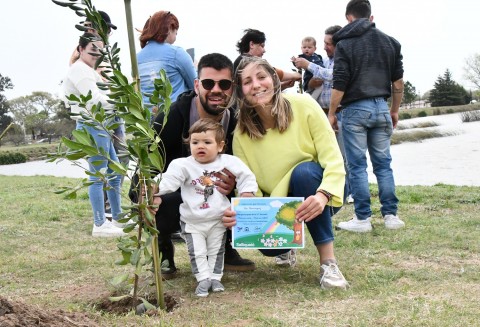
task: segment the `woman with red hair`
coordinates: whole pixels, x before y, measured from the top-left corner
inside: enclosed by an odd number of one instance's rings
[[[160,70],[164,69],[173,89],[171,96],[172,102],[176,101],[178,95],[188,90],[193,90],[194,86],[194,80],[198,77],[191,57],[183,48],[172,45],[176,40],[177,32],[179,28],[179,23],[177,17],[169,11],[158,11],[147,20],[141,34],[140,39],[141,49],[137,55],[140,79],[140,87],[144,97],[144,102],[148,107],[150,104],[149,98],[154,89],[153,84],[154,80],[159,77]],[[150,108],[155,112],[154,108]]]

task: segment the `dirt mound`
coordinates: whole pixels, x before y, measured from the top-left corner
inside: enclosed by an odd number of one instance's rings
[[[105,299],[98,303],[97,303],[96,307],[100,310],[111,313],[116,314],[126,314],[142,302],[139,298],[134,306],[133,303],[133,298],[128,297],[118,301],[110,301],[109,299]],[[172,312],[174,308],[178,306],[177,300],[172,296],[165,294],[164,297],[165,308],[167,312]],[[151,310],[144,313],[150,315],[156,315],[158,312],[154,310]],[[155,303],[157,301],[151,297],[146,299],[151,303]]]
[[[33,326],[50,327],[66,327],[70,326],[93,327],[99,326],[95,321],[88,317],[88,315],[84,313],[66,312],[62,310],[47,310],[23,303],[10,301],[5,298],[0,296],[0,326],[5,327],[29,327]]]

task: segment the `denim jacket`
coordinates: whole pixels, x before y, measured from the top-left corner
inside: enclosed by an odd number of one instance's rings
[[[149,98],[154,89],[153,84],[154,79],[158,78],[160,69],[164,69],[172,87],[171,102],[176,101],[178,95],[188,90],[194,90],[194,81],[198,76],[191,57],[183,48],[166,43],[159,43],[155,41],[149,41],[142,50],[138,52],[137,57],[140,81],[140,88],[143,94],[144,102],[148,107],[149,103]]]

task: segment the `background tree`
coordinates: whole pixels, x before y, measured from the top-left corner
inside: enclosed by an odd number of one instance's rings
[[[3,92],[7,89],[12,89],[14,86],[9,77],[5,76],[5,78],[1,73],[0,76],[0,136],[4,130],[9,126],[12,121],[12,117],[8,115],[8,113],[10,109],[9,104],[6,98],[3,94]]]
[[[31,134],[33,140],[35,140],[37,135],[44,137],[48,137],[50,141],[53,135],[61,136],[69,135],[75,126],[74,122],[69,116],[63,101],[47,92],[34,92],[30,95],[19,97],[9,101],[10,110],[14,116],[15,122],[22,126],[27,133]]]
[[[460,85],[455,82],[452,78],[451,72],[447,69],[442,77],[440,75],[435,83],[434,89],[431,90],[429,99],[431,103],[432,107],[443,106],[463,105],[470,102],[470,96],[468,92]]]
[[[22,127],[17,124],[14,123],[8,131],[6,135],[3,140],[7,143],[11,143],[15,145],[16,146],[18,146],[25,143],[25,139],[24,132],[22,128]]]
[[[464,78],[468,80],[473,83],[476,87],[480,89],[480,54],[477,53],[467,58],[466,58],[465,62],[464,71]]]
[[[411,106],[411,104],[417,97],[416,88],[408,81],[406,81],[404,85],[404,91],[403,98],[402,100],[405,105],[407,105]]]

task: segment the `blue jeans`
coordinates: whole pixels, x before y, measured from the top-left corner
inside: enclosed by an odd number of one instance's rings
[[[356,101],[345,106],[342,112],[342,123],[343,138],[349,173],[349,181],[354,202],[355,214],[359,220],[364,220],[372,216],[368,178],[366,151],[368,150],[374,173],[377,179],[382,216],[389,214],[397,215],[398,200],[395,194],[395,186],[393,172],[391,168],[390,141],[393,130],[392,121],[387,103],[384,98],[371,98]]]
[[[305,162],[296,166],[292,173],[290,181],[290,190],[288,195],[294,197],[304,197],[305,199],[310,196],[316,194],[317,190],[321,183],[323,178],[323,169],[318,163],[312,162]],[[306,223],[308,229],[315,245],[317,245],[331,242],[334,240],[334,236],[332,226],[332,216],[341,209],[326,205],[322,213],[312,220]],[[268,250],[260,250],[265,256],[275,256],[289,251],[288,249],[274,250],[266,249]]]
[[[340,112],[336,114],[338,131],[336,133],[336,137],[344,162],[344,167],[346,172],[345,179],[344,197],[343,199],[345,204],[347,196],[351,194],[350,188],[349,175],[348,167],[345,153],[345,149],[343,139],[342,125],[341,112]]]
[[[108,189],[106,192],[111,208],[113,219],[117,220],[118,216],[121,212],[121,203],[120,196],[121,192],[120,187],[122,176],[112,171],[108,166],[108,160],[103,156],[97,155],[88,159],[89,167],[89,172],[94,173],[105,168],[108,175]],[[89,186],[88,191],[93,213],[95,225],[99,226],[103,224],[105,220],[104,193],[103,194],[104,183],[99,177],[93,176],[89,176],[89,181],[93,182],[93,184]],[[105,131],[101,130],[101,131],[89,126],[85,125],[81,122],[77,121],[76,130],[86,129],[88,132],[94,139],[98,148],[103,148],[110,158],[111,160],[119,162],[113,145],[112,139]]]

